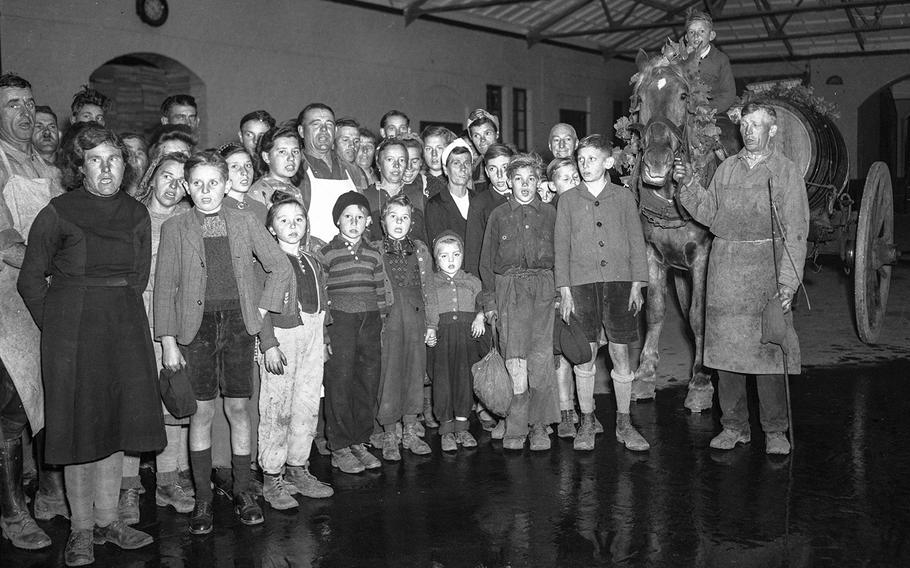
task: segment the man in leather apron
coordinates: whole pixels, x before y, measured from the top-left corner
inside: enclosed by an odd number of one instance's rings
[[[51,540],[35,522],[27,510],[23,487],[23,435],[30,424],[32,433],[39,433],[44,425],[44,403],[40,364],[40,333],[15,288],[30,227],[35,215],[55,196],[62,193],[57,169],[44,161],[31,144],[35,121],[35,104],[30,85],[25,79],[12,74],[0,75],[0,439],[0,528],[4,537],[10,539],[14,546],[26,549],[40,549],[51,545]],[[68,516],[61,471],[42,467],[35,505],[36,517],[49,520],[56,515]],[[39,468],[44,457],[39,451]]]

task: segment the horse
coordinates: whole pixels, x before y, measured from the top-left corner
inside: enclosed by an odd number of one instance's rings
[[[666,311],[666,293],[668,274],[673,273],[677,296],[694,338],[694,357],[685,405],[691,412],[701,412],[712,408],[714,391],[710,371],[703,366],[705,303],[708,260],[713,237],[706,227],[696,222],[675,201],[676,183],[671,176],[675,159],[691,161],[703,184],[707,185],[716,167],[714,144],[717,139],[712,112],[707,105],[705,86],[696,84],[696,75],[683,60],[680,52],[665,48],[664,53],[652,59],[642,52],[637,59],[639,71],[633,78],[631,145],[640,149],[634,157],[630,184],[637,197],[645,240],[648,244],[647,255],[649,274],[645,313],[646,331],[638,368],[635,373],[632,400],[653,399],[659,358],[659,341]]]

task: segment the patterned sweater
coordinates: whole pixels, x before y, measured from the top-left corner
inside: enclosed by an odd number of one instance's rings
[[[368,242],[363,239],[353,246],[338,233],[320,252],[320,259],[327,272],[327,285],[331,309],[349,313],[376,311],[387,313],[386,295],[384,282],[386,277],[381,252]]]

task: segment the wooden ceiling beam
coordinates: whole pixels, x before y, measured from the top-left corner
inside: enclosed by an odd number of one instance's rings
[[[565,6],[563,10],[554,14],[536,26],[532,27],[527,34],[528,47],[532,46],[540,41],[542,32],[556,24],[584,7],[594,0],[581,0],[581,1]]]
[[[743,45],[780,41],[785,38],[791,41],[795,40],[842,35],[851,35],[858,31],[865,34],[882,32],[910,30],[910,22],[902,24],[862,26],[856,28],[852,27],[832,30],[810,32],[794,34],[771,35],[767,37],[754,37],[718,42],[714,43],[720,47]],[[615,50],[614,55],[628,55],[637,53],[640,49]],[[661,49],[662,45],[650,48],[650,51],[656,52]]]
[[[779,34],[784,35],[782,41],[789,56],[793,57],[794,51],[791,42],[785,36],[784,28],[777,19],[776,16],[771,15],[762,18],[763,25],[770,35],[772,32],[772,27]],[[770,11],[771,7],[768,0],[755,0],[756,7],[765,11]]]
[[[903,5],[910,5],[910,0],[845,0],[841,4],[823,4],[808,6],[798,6],[768,10],[725,15],[714,18],[714,23],[750,20],[771,16],[795,15],[796,14],[842,10],[846,8],[858,8]],[[645,31],[659,29],[670,29],[680,26],[684,26],[684,21],[662,19],[656,22],[610,27],[591,28],[567,32],[562,32],[542,35],[544,39],[554,39],[585,36]]]
[[[541,0],[472,0],[457,4],[449,4],[424,8],[419,6],[411,9],[411,15],[415,18],[425,15],[468,10],[473,9],[492,7],[504,5],[509,5],[536,2]]]
[[[852,9],[850,8],[845,8],[845,12],[850,24],[853,28],[857,28],[857,21]],[[861,33],[858,30],[855,34],[856,39],[861,51],[865,51],[865,41]]]

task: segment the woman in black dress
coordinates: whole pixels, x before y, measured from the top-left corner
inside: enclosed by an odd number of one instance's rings
[[[77,134],[69,159],[82,186],[52,200],[35,218],[18,283],[19,291],[42,332],[41,351],[43,378],[46,389],[46,461],[65,465],[66,494],[71,507],[71,531],[64,555],[68,567],[93,563],[93,543],[111,542],[127,550],[151,544],[152,537],[127,526],[118,517],[118,500],[124,452],[160,451],[166,444],[156,380],[156,366],[142,294],[149,276],[151,257],[150,217],[145,207],[120,190],[125,166],[126,149],[117,134],[94,124]]]

